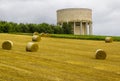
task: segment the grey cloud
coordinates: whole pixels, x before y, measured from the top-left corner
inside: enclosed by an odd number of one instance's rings
[[[60,0],[62,1],[56,0],[22,0],[0,0],[0,20],[4,20],[16,22],[29,23],[39,23],[46,22],[52,24],[56,24],[56,10],[64,8],[71,8],[80,7],[87,8],[91,8],[93,12],[93,20],[94,34],[101,35],[120,35],[119,30],[120,30],[119,25],[120,25],[119,21],[120,15],[120,0]]]

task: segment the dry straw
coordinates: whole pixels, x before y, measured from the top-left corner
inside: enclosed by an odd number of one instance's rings
[[[106,37],[105,39],[105,43],[109,43],[113,42],[113,38],[111,37]]]
[[[39,42],[41,40],[41,36],[37,35],[33,35],[32,37],[32,41],[37,42]]]
[[[39,45],[33,42],[28,42],[28,44],[26,46],[26,51],[31,52],[36,52],[37,51],[39,47],[37,46]]]
[[[9,40],[7,40],[2,43],[2,48],[6,50],[11,50],[13,46],[13,42]]]
[[[40,35],[41,37],[45,37],[45,33],[41,33]]]
[[[45,37],[50,37],[50,34],[48,33],[44,34],[47,36]]]
[[[96,52],[95,58],[98,59],[106,59],[106,55],[107,56],[105,51],[102,49],[98,49]]]
[[[38,32],[34,32],[33,35],[39,35],[39,33]]]
[[[40,36],[43,37],[50,37],[50,34],[48,33],[41,33]]]

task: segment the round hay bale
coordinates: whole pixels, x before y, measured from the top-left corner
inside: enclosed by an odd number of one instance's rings
[[[109,43],[113,42],[113,38],[111,37],[106,37],[105,39],[105,43]]]
[[[41,33],[40,35],[41,37],[45,37],[45,33]]]
[[[39,42],[41,40],[41,36],[37,35],[33,35],[32,40],[32,41],[37,42]]]
[[[2,43],[2,48],[6,50],[11,50],[13,46],[13,42],[9,40],[7,40]]]
[[[37,51],[39,47],[37,46],[39,45],[33,42],[28,42],[28,44],[26,46],[26,51],[31,52],[36,52]]]
[[[48,33],[41,33],[40,36],[43,37],[50,37],[50,34]]]
[[[33,35],[39,35],[39,33],[38,32],[34,32]]]
[[[48,33],[45,34],[46,37],[50,37],[50,34]]]
[[[106,59],[106,55],[107,56],[105,51],[102,49],[98,49],[96,52],[95,58],[98,59]]]

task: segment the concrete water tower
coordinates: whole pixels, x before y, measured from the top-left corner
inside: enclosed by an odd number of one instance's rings
[[[66,21],[66,23],[70,23],[72,26],[73,30],[73,34],[78,35],[92,35],[92,10],[91,9],[83,8],[66,8],[68,9],[63,9],[57,10],[57,24],[62,26],[64,22],[65,23]]]

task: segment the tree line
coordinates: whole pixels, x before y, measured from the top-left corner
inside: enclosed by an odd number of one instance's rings
[[[58,34],[72,34],[72,28],[70,24],[64,23],[63,23],[62,27],[56,25],[52,25],[47,23],[36,24],[30,23],[31,24],[25,23],[27,24],[21,23],[18,24],[18,23],[4,21],[0,21],[0,33],[31,33],[36,32],[43,33]]]

